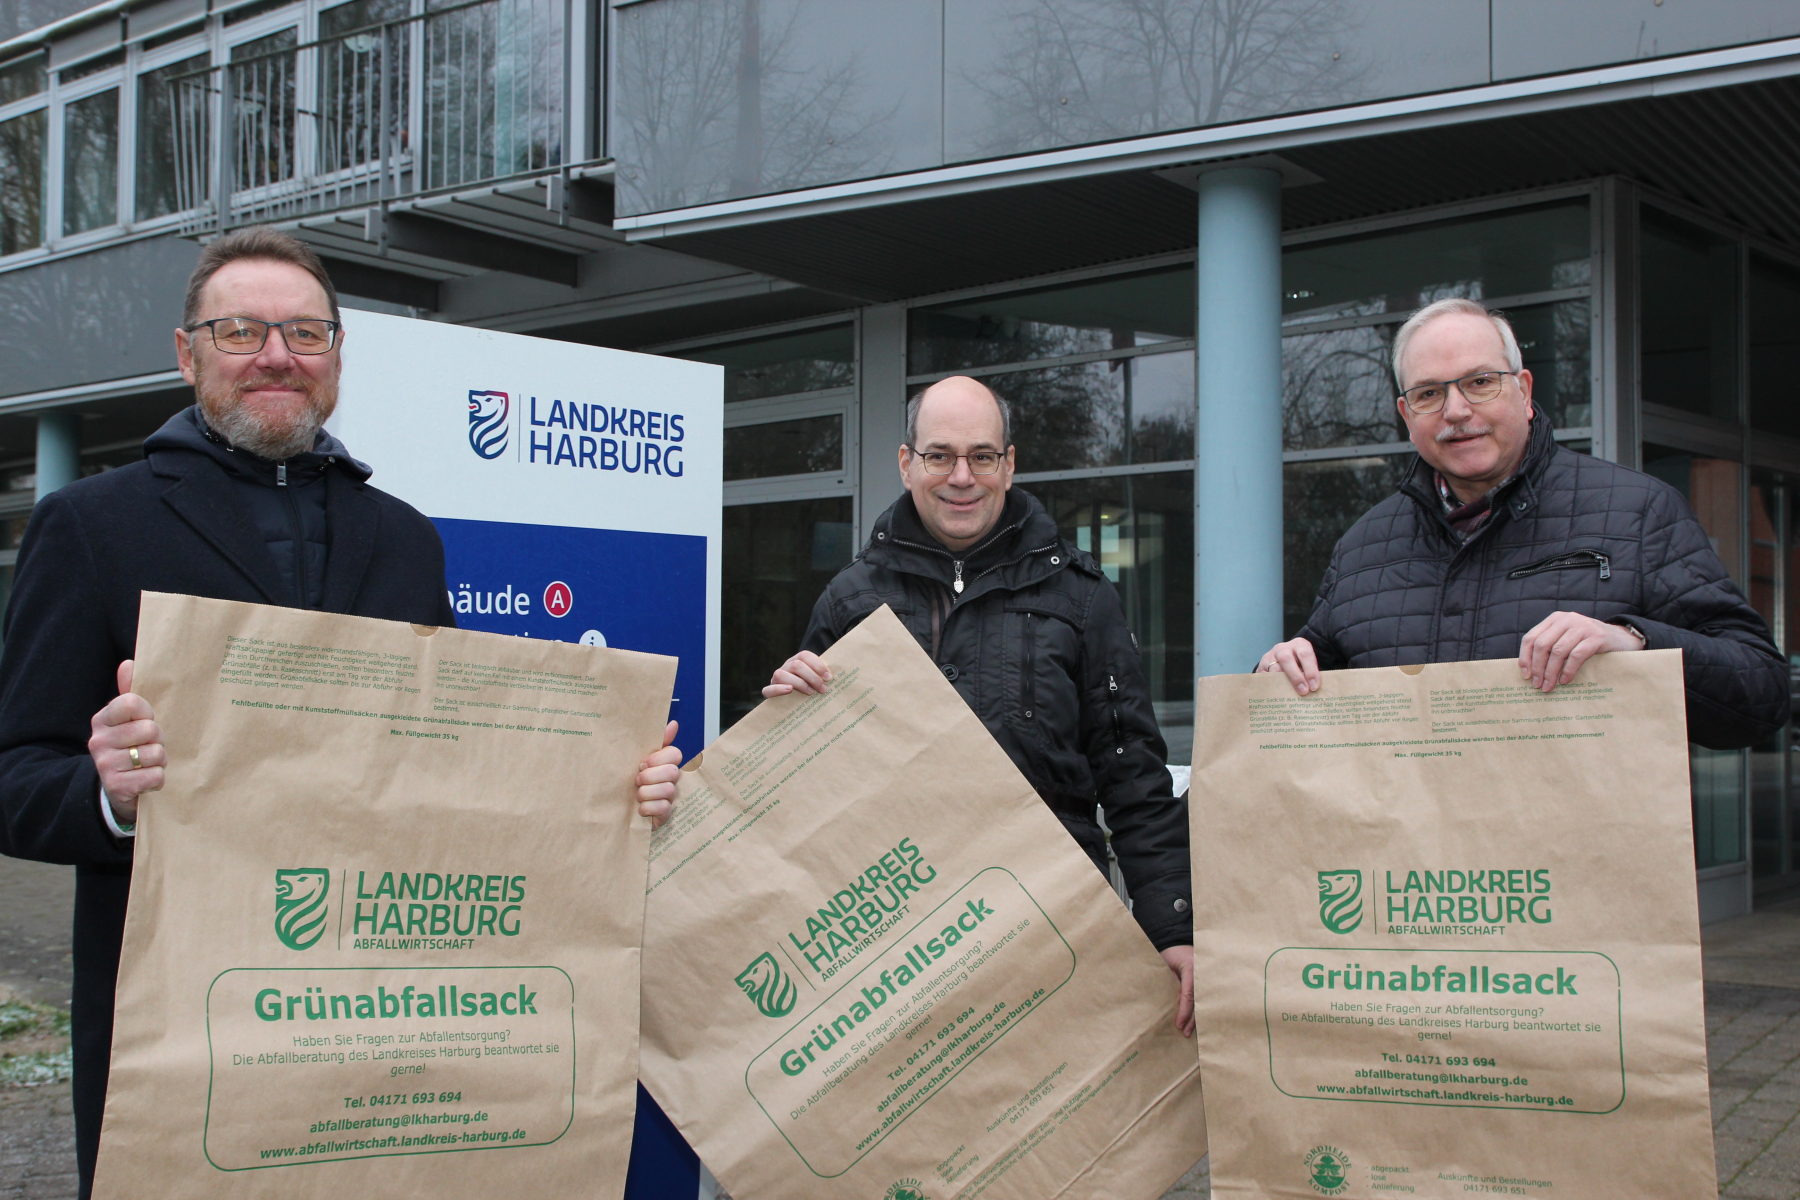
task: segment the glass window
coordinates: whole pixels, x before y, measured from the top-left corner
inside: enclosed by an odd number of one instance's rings
[[[1377,503],[1393,494],[1413,457],[1408,453],[1284,464],[1283,472],[1284,638],[1293,638],[1310,616],[1334,547],[1351,525]]]
[[[173,79],[207,67],[210,56],[203,54],[141,74],[138,79],[135,189],[135,219],[142,221],[179,211],[180,205],[175,139],[176,109],[172,86],[206,85],[203,76],[186,85],[172,85]],[[205,120],[205,107],[197,107],[196,117]],[[205,144],[204,130],[197,142]]]
[[[59,72],[58,78],[61,84],[66,85],[94,75],[122,64],[124,60],[124,50],[119,50],[89,59]]]
[[[0,105],[8,104],[43,92],[47,87],[47,58],[41,54],[0,65]]]
[[[1643,401],[1736,423],[1740,419],[1737,381],[1738,247],[1735,241],[1687,224],[1645,206],[1641,226],[1641,394]]]
[[[1128,625],[1138,640],[1141,660],[1170,752],[1170,763],[1191,763],[1193,710],[1193,474],[1185,470],[1162,473],[1037,482],[1022,486],[1044,503],[1066,539],[1095,556],[1119,590]]]
[[[295,81],[297,32],[291,28],[233,46],[231,52],[233,83],[237,97],[236,131],[237,187],[245,190],[290,178],[294,172],[294,140],[296,113]]]
[[[1741,464],[1733,461],[1696,455],[1678,449],[1646,443],[1643,447],[1644,470],[1675,487],[1687,500],[1732,580],[1741,590],[1747,587],[1742,553],[1743,513]]]
[[[724,458],[724,479],[728,481],[843,470],[843,416],[835,413],[824,415],[732,427],[725,429]]]
[[[224,26],[229,27],[247,21],[268,12],[285,7],[295,0],[255,0],[257,1],[228,11],[223,18]]]
[[[1405,441],[1408,435],[1396,403],[1397,390],[1391,370],[1393,337],[1399,325],[1383,324],[1287,335],[1282,341],[1284,450],[1307,450]]]
[[[39,109],[0,124],[0,255],[11,254],[41,246],[44,237],[43,216],[44,168],[47,118],[47,110]]]
[[[1743,861],[1745,857],[1742,814],[1743,794],[1743,755],[1736,751],[1716,751],[1690,744],[1690,762],[1696,865],[1699,869]]]
[[[1749,268],[1748,375],[1751,424],[1756,428],[1800,440],[1800,271],[1753,256]]]
[[[119,114],[119,90],[114,88],[71,102],[64,107],[65,121],[64,139],[63,234],[70,235],[114,224],[118,219],[117,205]]]
[[[1484,300],[1590,284],[1591,271],[1589,215],[1585,199],[1542,207],[1513,209],[1497,213],[1294,247],[1283,253],[1284,320],[1291,322],[1324,320],[1378,313],[1406,313],[1435,300],[1457,296]]]
[[[1677,488],[1687,499],[1735,583],[1753,594],[1756,587],[1747,585],[1742,552],[1742,468],[1739,463],[1696,455],[1669,447],[1645,444],[1643,448],[1644,470]],[[1713,751],[1690,745],[1695,844],[1698,868],[1742,861],[1745,855],[1744,806],[1744,756],[1738,751]]]
[[[722,525],[721,728],[729,728],[761,702],[760,691],[776,668],[799,649],[815,602],[833,576],[852,559],[856,550],[852,498],[844,496],[763,504],[735,505],[724,508]]]
[[[1126,348],[1193,337],[1196,299],[1193,267],[1184,267],[975,299],[913,310],[909,323],[908,371],[916,375]]]
[[[346,32],[384,23],[402,20],[411,15],[411,0],[350,0],[350,2],[325,9],[319,13],[319,35],[321,39],[334,38]]]
[[[849,325],[837,325],[697,350],[678,352],[673,356],[725,366],[725,399],[727,403],[853,386],[856,378],[854,329]]]
[[[1021,473],[1191,459],[1194,455],[1196,415],[1194,357],[1190,350],[994,375],[982,380],[1012,405],[1012,435],[1018,448],[1016,467]]]
[[[1524,368],[1532,372],[1534,406],[1542,409],[1556,428],[1586,427],[1592,424],[1590,300],[1582,299],[1514,309],[1506,314],[1513,325]]]
[[[1749,755],[1751,856],[1753,874],[1761,881],[1775,882],[1791,867],[1786,858],[1787,772],[1783,749],[1791,738],[1786,728],[1752,747]],[[1787,488],[1773,476],[1754,472],[1750,492],[1749,526],[1750,602],[1766,620],[1779,645],[1785,632],[1781,611],[1788,582],[1783,572],[1784,511],[1787,504]]]

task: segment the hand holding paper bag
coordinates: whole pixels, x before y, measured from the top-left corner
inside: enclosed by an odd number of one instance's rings
[[[684,770],[671,822],[653,837],[645,943],[643,1080],[670,1117],[737,1200],[839,1200],[847,1195],[1152,1200],[1206,1151],[1198,1074],[1191,1045],[1177,1033],[1169,970],[1099,873],[899,621],[882,608],[824,654],[832,682],[824,695],[784,695],[763,703]]]
[[[614,650],[219,601],[145,594],[135,682],[163,725],[170,764],[163,796],[141,812],[118,987],[112,1067],[95,1189],[96,1196],[482,1196],[515,1192],[522,1177],[543,1194],[621,1195],[636,1101],[639,952],[650,819],[634,810],[633,773],[667,767],[661,729],[674,682],[675,660]]]

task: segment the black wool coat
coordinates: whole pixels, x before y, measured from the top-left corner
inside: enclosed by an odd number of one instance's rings
[[[1299,634],[1313,644],[1323,670],[1517,657],[1523,635],[1555,611],[1571,611],[1638,629],[1650,649],[1678,648],[1683,652],[1689,739],[1712,749],[1744,748],[1775,732],[1789,719],[1789,671],[1764,622],[1730,578],[1701,525],[1678,490],[1651,476],[1559,446],[1541,412],[1534,419],[1522,468],[1493,498],[1493,512],[1466,544],[1447,522],[1431,467],[1415,457],[1396,494],[1376,505],[1349,529],[1335,547],[1311,616]]]
[[[868,546],[832,580],[816,604],[802,648],[820,654],[884,604],[888,604],[1091,859],[1104,869],[1106,841],[1094,813],[1102,807],[1139,925],[1159,950],[1193,940],[1187,809],[1175,796],[1149,691],[1117,591],[1092,558],[1067,543],[1040,502],[1015,486],[994,531],[958,559],[926,533],[908,494],[876,520]]]
[[[86,748],[91,718],[117,694],[116,667],[134,654],[141,590],[299,607],[299,601],[224,468],[201,450],[151,447],[147,460],[69,484],[37,504],[20,546],[0,657],[0,854],[76,866],[73,1027],[78,1144],[85,1180],[94,1159],[110,1049],[113,996],[129,885],[132,842],[111,835],[99,811],[98,774]],[[325,470],[328,541],[323,607],[326,611],[444,626],[456,624],[445,587],[442,544],[434,526],[414,508],[366,484],[366,472],[349,461]]]

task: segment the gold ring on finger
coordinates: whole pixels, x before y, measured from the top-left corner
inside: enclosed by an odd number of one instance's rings
[[[133,769],[141,769],[143,765],[141,761],[140,754],[138,748],[134,746],[129,748],[128,753]]]

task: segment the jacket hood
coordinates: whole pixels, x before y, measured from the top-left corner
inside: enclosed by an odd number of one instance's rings
[[[230,446],[208,427],[196,403],[174,415],[144,442],[145,455],[158,451],[176,450],[200,453],[214,459],[231,475],[274,485],[276,462]],[[343,443],[328,431],[321,429],[316,436],[312,450],[285,460],[291,471],[320,471],[335,464],[353,481],[360,483],[372,476],[372,468],[351,456]]]

